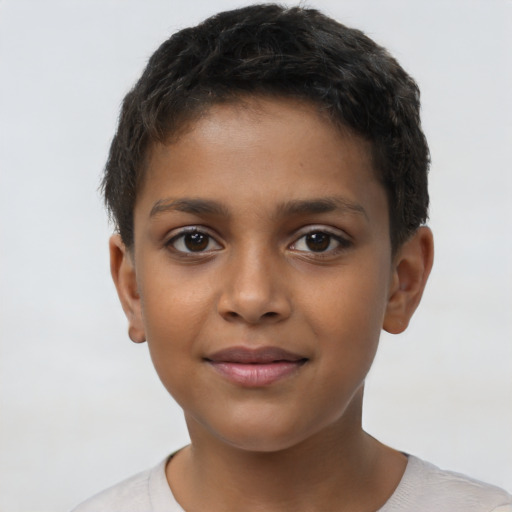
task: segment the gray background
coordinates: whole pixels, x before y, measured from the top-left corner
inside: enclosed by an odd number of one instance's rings
[[[129,343],[124,319],[108,271],[107,239],[110,231],[97,189],[121,100],[158,44],[175,30],[196,23],[216,11],[246,4],[242,1],[144,1],[122,0],[55,1],[0,0],[0,512],[64,511],[96,491],[153,464],[188,441],[181,413],[153,374],[146,347]],[[512,2],[508,0],[352,1],[320,0],[310,3],[347,24],[358,27],[391,50],[422,87],[424,127],[434,156],[431,174],[431,223],[436,239],[436,262],[427,292],[408,332],[397,337],[383,336],[380,352],[368,381],[365,426],[375,436],[397,448],[427,458],[432,462],[512,489],[512,180],[511,176]]]

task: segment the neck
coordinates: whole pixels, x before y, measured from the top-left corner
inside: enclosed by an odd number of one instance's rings
[[[266,452],[245,450],[205,434],[200,426],[188,419],[192,444],[177,454],[167,468],[167,476],[177,501],[187,510],[208,510],[212,512],[223,510],[235,510],[243,512],[270,511],[336,510],[354,512],[376,510],[384,504],[398,484],[406,465],[405,457],[378,442],[361,429],[361,406],[357,403],[350,406],[355,410],[347,410],[342,419],[317,434],[298,444],[278,451]]]

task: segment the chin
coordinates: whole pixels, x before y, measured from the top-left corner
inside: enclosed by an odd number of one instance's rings
[[[264,435],[260,432],[257,434],[251,435],[247,435],[243,437],[239,436],[229,439],[224,438],[222,440],[234,448],[248,452],[261,453],[272,453],[281,452],[299,444],[300,441],[293,438],[288,435],[280,436]]]
[[[300,444],[310,438],[314,437],[316,430],[322,430],[320,426],[316,429],[309,425],[301,425],[300,421],[289,419],[280,418],[258,415],[251,418],[246,417],[235,420],[226,416],[221,424],[204,424],[198,429],[187,420],[192,441],[194,441],[194,434],[212,436],[227,446],[247,452],[264,453],[274,453],[284,451]]]

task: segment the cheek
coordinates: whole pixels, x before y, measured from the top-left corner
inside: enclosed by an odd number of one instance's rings
[[[351,375],[353,379],[364,378],[371,365],[377,349],[386,305],[387,287],[379,272],[351,272],[344,275],[341,268],[338,274],[325,282],[323,286],[315,287],[313,292],[307,298],[308,323],[318,341],[317,354],[329,368],[331,374],[341,373]]]
[[[152,265],[148,263],[149,270],[145,272],[142,281],[144,285],[141,290],[142,312],[148,338],[156,343],[167,343],[172,341],[173,345],[183,343],[188,346],[195,333],[203,324],[213,306],[212,283],[205,279],[201,272],[194,271],[192,267],[187,273],[182,270],[178,272],[162,258],[164,262],[158,260]],[[161,272],[154,272],[154,268],[160,268]]]
[[[177,391],[175,388],[178,382],[189,382],[191,363],[196,362],[200,357],[199,344],[208,323],[208,319],[213,307],[211,297],[204,293],[205,287],[197,287],[181,283],[177,280],[160,280],[153,282],[146,280],[144,290],[141,291],[142,307],[142,313],[148,346],[153,363],[158,374],[165,387],[174,395]]]
[[[362,268],[360,272],[339,270],[321,281],[317,281],[316,286],[310,288],[310,292],[304,298],[305,310],[308,311],[309,321],[315,328],[327,334],[327,339],[340,336],[359,339],[368,337],[372,339],[379,335],[381,329],[387,302],[387,289],[385,275],[377,271],[371,272],[371,266],[370,270]]]

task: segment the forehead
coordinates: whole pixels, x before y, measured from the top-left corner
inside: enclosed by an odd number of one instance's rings
[[[213,199],[228,206],[259,204],[261,210],[282,207],[283,203],[311,198],[341,196],[346,203],[358,204],[363,201],[369,208],[375,201],[374,195],[385,196],[384,191],[376,179],[372,163],[371,144],[349,130],[336,127],[316,104],[290,99],[251,98],[233,103],[214,105],[200,117],[191,122],[178,138],[166,144],[154,144],[148,156],[145,179],[137,199],[136,212],[142,210],[148,215],[158,202],[186,197]],[[381,197],[373,207],[380,208]]]

